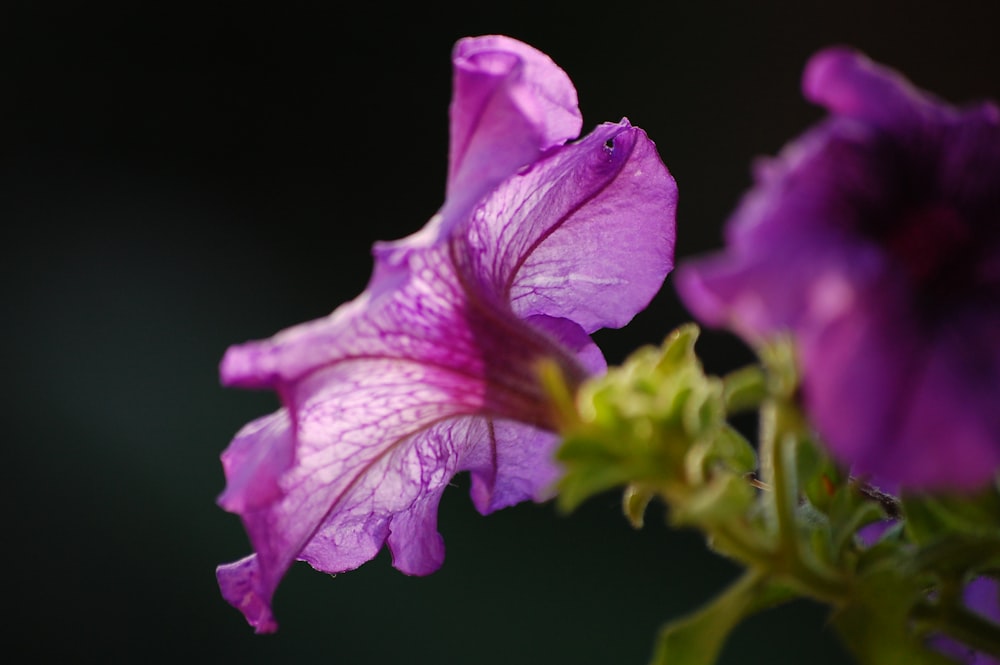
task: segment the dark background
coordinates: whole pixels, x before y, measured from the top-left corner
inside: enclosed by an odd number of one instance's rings
[[[213,567],[250,551],[238,519],[213,505],[224,484],[218,456],[240,425],[276,406],[273,396],[219,388],[216,367],[227,344],[268,336],[287,325],[321,316],[362,290],[369,276],[371,241],[404,236],[420,227],[442,202],[446,161],[451,45],[461,36],[497,32],[518,37],[549,53],[574,78],[587,130],[625,115],[652,136],[680,186],[679,257],[719,246],[721,223],[747,185],[752,158],[770,153],[821,116],[798,93],[799,73],[809,53],[832,43],[852,43],[954,102],[1000,95],[1000,3],[827,1],[739,2],[526,2],[392,5],[373,0],[334,10],[331,3],[171,3],[5,2],[0,9],[0,264],[3,270],[4,472],[5,635],[0,650],[38,662],[57,655],[79,662],[206,662],[644,664],[658,624],[700,605],[736,574],[692,533],[668,531],[655,508],[645,529],[634,532],[620,516],[617,492],[592,500],[571,517],[559,517],[551,505],[523,505],[482,519],[471,509],[464,477],[444,497],[439,525],[449,548],[444,568],[428,578],[408,578],[393,570],[386,555],[334,580],[299,563],[277,592],[278,635],[259,638],[217,594]],[[847,663],[818,606],[799,602],[742,625],[725,650],[723,663]],[[612,362],[687,319],[668,282],[662,293],[631,327],[598,337]],[[711,369],[728,370],[747,356],[733,339],[714,333],[701,346]]]

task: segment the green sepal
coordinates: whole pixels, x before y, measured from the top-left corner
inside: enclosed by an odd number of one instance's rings
[[[623,512],[630,523],[634,528],[639,529],[643,528],[645,511],[655,494],[648,489],[635,484],[627,486],[623,493],[622,502]]]
[[[925,647],[919,636],[912,631],[910,617],[912,609],[925,595],[913,577],[903,577],[888,559],[877,570],[857,580],[852,589],[851,602],[833,613],[832,622],[845,645],[856,657],[861,665],[955,665],[952,661]]]
[[[668,372],[678,370],[694,362],[700,366],[694,351],[694,347],[701,330],[693,323],[687,323],[677,328],[668,335],[662,346],[662,358],[659,364],[659,368]]]
[[[692,446],[688,452],[685,461],[687,477],[692,480],[700,481],[711,476],[715,469],[720,467],[737,474],[749,474],[757,469],[757,458],[756,451],[746,438],[730,425],[723,423],[717,427],[712,435]]]
[[[677,502],[670,514],[671,522],[674,526],[695,525],[707,526],[719,524],[747,513],[754,500],[755,492],[751,485],[741,476],[720,473],[688,494],[684,501]]]
[[[795,596],[788,588],[772,583],[754,572],[748,572],[717,597],[694,613],[664,626],[659,633],[651,665],[711,665],[715,662],[729,634],[742,620],[755,613],[787,601]]]
[[[606,375],[589,380],[579,389],[572,404],[555,400],[561,410],[573,409],[558,416],[564,441],[556,455],[566,471],[559,485],[558,507],[565,512],[571,510],[588,497],[618,485],[637,484],[654,493],[670,493],[672,488],[703,484],[713,475],[716,466],[742,471],[752,469],[755,462],[752,446],[726,425],[722,380],[706,376],[694,350],[699,328],[689,323],[670,333],[660,348],[646,347],[637,350],[621,366],[610,368]]]
[[[654,467],[643,455],[631,455],[628,450],[616,449],[603,437],[579,433],[565,437],[556,458],[565,465],[566,471],[558,486],[557,508],[564,512],[572,511],[588,498],[603,491],[644,478],[655,476],[650,467]]]
[[[730,373],[723,377],[723,398],[727,412],[733,414],[757,409],[768,395],[767,377],[761,366],[751,365]]]

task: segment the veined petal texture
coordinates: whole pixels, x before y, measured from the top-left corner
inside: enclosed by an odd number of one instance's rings
[[[452,104],[452,147],[447,201],[423,230],[402,240],[375,245],[375,268],[366,291],[325,318],[291,327],[269,339],[230,347],[219,369],[225,385],[276,390],[283,408],[242,428],[222,458],[228,484],[219,504],[242,517],[255,553],[218,570],[223,595],[262,633],[277,629],[270,604],[281,577],[296,558],[330,574],[356,568],[388,545],[396,568],[411,575],[432,573],[442,563],[445,545],[437,529],[437,507],[443,490],[458,471],[470,472],[472,501],[482,514],[523,501],[548,499],[559,472],[552,458],[556,440],[551,411],[538,374],[540,362],[555,363],[571,386],[604,369],[604,358],[587,334],[600,327],[624,325],[651,300],[673,263],[676,186],[646,135],[626,122],[603,125],[581,141],[563,145],[580,130],[575,91],[565,74],[542,53],[508,38],[495,36],[461,41],[455,50],[455,98]]]

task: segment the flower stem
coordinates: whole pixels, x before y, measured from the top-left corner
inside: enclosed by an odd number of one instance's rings
[[[955,604],[924,602],[917,605],[912,612],[912,617],[932,630],[939,631],[967,645],[975,650],[1000,658],[1000,626]]]
[[[800,496],[797,472],[797,458],[801,421],[795,407],[784,399],[773,397],[762,406],[761,448],[763,464],[772,488],[773,511],[779,546],[778,573],[782,573],[806,593],[819,600],[840,606],[847,599],[849,591],[847,578],[821,564],[802,545],[797,509]]]

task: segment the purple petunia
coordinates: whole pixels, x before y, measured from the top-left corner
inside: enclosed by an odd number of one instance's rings
[[[521,501],[547,499],[555,478],[553,420],[537,371],[541,360],[556,364],[572,385],[605,368],[603,356],[587,335],[600,327],[621,327],[648,303],[673,265],[676,186],[645,133],[626,122],[600,125],[586,138],[567,144],[582,127],[573,83],[546,55],[511,38],[492,36],[460,40],[455,48],[447,198],[439,213],[419,232],[403,240],[375,245],[375,268],[366,291],[325,318],[289,328],[270,339],[231,347],[221,364],[225,385],[276,390],[284,407],[243,427],[222,457],[228,484],[219,504],[242,517],[255,553],[216,571],[223,594],[260,633],[277,629],[271,607],[273,591],[296,558],[331,573],[352,569],[369,560],[387,543],[396,568],[408,574],[428,574],[440,566],[445,552],[436,525],[438,501],[456,472],[471,472],[473,503],[484,514]]]
[[[697,260],[677,271],[677,288],[687,306],[707,324],[729,326],[754,344],[785,330],[796,340],[806,409],[835,456],[858,472],[910,490],[978,488],[995,476],[1000,465],[1000,111],[988,102],[959,110],[917,90],[899,75],[846,48],[831,48],[812,57],[803,78],[804,95],[831,111],[828,118],[756,169],[756,183],[726,226],[727,249],[721,255]]]

